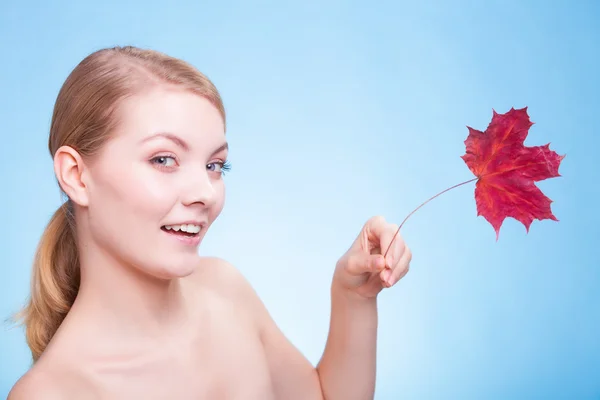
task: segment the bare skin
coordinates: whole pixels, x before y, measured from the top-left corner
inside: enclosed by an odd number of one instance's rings
[[[80,251],[81,287],[74,305],[39,360],[15,385],[8,399],[205,399],[365,400],[374,398],[375,382],[377,319],[377,296],[383,289],[393,286],[407,273],[412,254],[398,234],[385,260],[381,254],[391,242],[397,228],[380,217],[370,219],[335,266],[331,288],[331,322],[325,350],[319,364],[315,367],[283,335],[250,285],[233,266],[218,258],[199,258],[196,247],[224,205],[224,184],[218,167],[227,157],[223,124],[217,111],[207,101],[191,94],[169,88],[152,90],[121,105],[123,117],[115,136],[94,160],[84,160],[71,148],[61,148],[55,156],[55,171],[62,188],[75,205]],[[202,226],[195,245],[185,244],[175,235],[164,230],[164,226],[193,220]],[[156,136],[156,132],[172,134],[176,139]]]
[[[272,346],[264,343],[274,326],[267,317],[266,310],[243,277],[230,265],[220,259],[202,258],[197,273],[179,281],[186,320],[173,320],[162,336],[140,338],[113,337],[102,327],[97,314],[89,314],[91,308],[75,305],[49,349],[15,387],[9,399],[43,398],[50,393],[61,399],[171,399],[273,399],[280,398],[321,399],[318,377],[313,367],[295,348],[279,349],[293,356],[287,362],[297,364],[299,383],[295,388],[301,390],[290,397],[276,390],[270,365],[278,355],[267,353]],[[279,341],[287,341],[279,331]]]

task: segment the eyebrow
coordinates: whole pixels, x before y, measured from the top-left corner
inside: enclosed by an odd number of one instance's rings
[[[185,150],[189,150],[189,146],[184,140],[173,134],[168,132],[160,132],[155,134],[154,134],[143,139],[142,139],[140,143],[145,143],[152,140],[160,137],[165,138],[173,142],[178,146]]]
[[[214,155],[222,151],[230,149],[229,148],[229,146],[227,142],[226,142],[223,144],[215,150],[212,154],[213,155]]]
[[[187,151],[189,150],[189,145],[182,139],[176,135],[168,132],[159,132],[143,139],[142,139],[141,143],[144,143],[156,138],[160,137],[165,138],[173,142],[178,146]],[[225,142],[212,153],[213,155],[220,152],[224,150],[228,150],[229,146],[227,142]]]

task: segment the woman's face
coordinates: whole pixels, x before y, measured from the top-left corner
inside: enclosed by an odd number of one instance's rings
[[[223,167],[227,160],[227,147],[223,121],[219,112],[208,100],[188,92],[174,89],[158,88],[142,95],[129,98],[119,108],[120,123],[115,134],[89,166],[87,188],[88,202],[87,211],[89,234],[100,249],[118,260],[161,278],[181,277],[190,274],[197,265],[197,248],[209,227],[220,213],[224,205],[225,189],[222,175]]]

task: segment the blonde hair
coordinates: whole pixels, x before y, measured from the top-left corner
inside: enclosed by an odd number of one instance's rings
[[[219,92],[208,78],[188,63],[156,51],[127,46],[102,49],[90,54],[77,65],[67,78],[58,94],[53,113],[49,138],[49,150],[53,158],[60,146],[70,146],[84,158],[92,157],[109,138],[118,121],[116,109],[123,99],[142,92],[158,84],[170,84],[195,93],[209,100],[219,111],[225,124],[225,111]],[[57,209],[43,233],[34,257],[30,296],[26,305],[17,316],[25,324],[26,338],[34,363],[40,357],[72,306],[78,293],[80,281],[78,251],[72,203],[68,201]]]

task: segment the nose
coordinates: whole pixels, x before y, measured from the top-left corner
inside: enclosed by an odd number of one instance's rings
[[[198,172],[197,169],[195,172],[189,175],[185,181],[184,189],[182,192],[182,203],[187,206],[195,204],[201,204],[207,207],[211,206],[215,203],[217,195],[217,191],[215,187],[215,183],[210,177],[207,171],[202,171]]]

